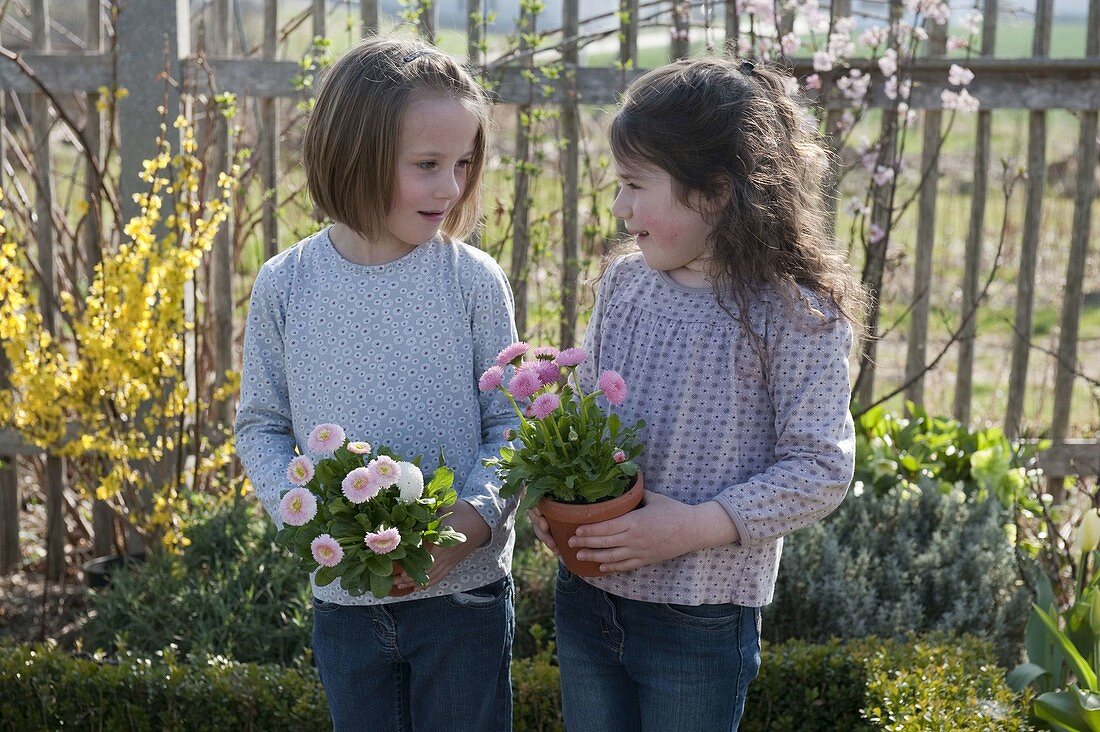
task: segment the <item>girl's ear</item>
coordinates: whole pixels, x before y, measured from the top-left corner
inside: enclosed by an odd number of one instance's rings
[[[728,206],[732,195],[732,181],[727,174],[721,173],[712,178],[710,190],[700,196],[701,210],[704,216],[716,218],[721,216],[722,211]]]

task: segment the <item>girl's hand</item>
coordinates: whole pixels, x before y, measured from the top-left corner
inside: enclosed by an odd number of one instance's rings
[[[740,538],[732,520],[721,505],[714,501],[693,506],[647,490],[644,497],[644,506],[615,519],[579,527],[570,542],[570,546],[582,548],[576,557],[580,560],[600,562],[601,572],[628,571],[703,549],[735,542]]]
[[[527,515],[532,524],[537,539],[545,545],[550,551],[556,555],[561,555],[554,539],[549,530],[548,523],[537,507],[528,510]]]
[[[427,573],[429,580],[425,587],[435,585],[444,578],[460,563],[491,536],[491,530],[482,517],[472,505],[460,498],[452,508],[452,513],[445,519],[444,524],[466,535],[466,541],[444,547],[433,545],[428,548],[433,557],[433,562]],[[402,571],[394,574],[394,588],[405,589],[415,586],[414,580]]]

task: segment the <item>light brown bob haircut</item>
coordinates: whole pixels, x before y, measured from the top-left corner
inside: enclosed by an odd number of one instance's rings
[[[487,153],[487,130],[490,119],[490,106],[485,91],[454,58],[418,40],[369,36],[356,43],[323,72],[302,145],[309,193],[316,207],[333,220],[345,224],[369,241],[379,238],[385,230],[385,219],[394,199],[397,148],[403,114],[415,95],[427,93],[453,98],[463,104],[479,121],[463,195],[445,219],[440,229],[448,237],[465,238],[475,229],[480,217],[480,184]]]

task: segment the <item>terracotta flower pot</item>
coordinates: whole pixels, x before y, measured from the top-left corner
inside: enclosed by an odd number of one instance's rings
[[[580,576],[591,577],[602,576],[598,562],[581,561],[576,558],[577,548],[569,547],[569,540],[574,534],[578,526],[609,520],[624,515],[638,506],[642,501],[644,490],[643,474],[639,471],[631,488],[621,496],[610,500],[591,504],[573,504],[561,503],[548,498],[541,499],[538,504],[539,510],[546,519],[564,564],[571,572]]]

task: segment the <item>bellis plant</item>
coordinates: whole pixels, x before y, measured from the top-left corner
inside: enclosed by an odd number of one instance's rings
[[[624,428],[615,412],[605,412],[597,402],[602,395],[612,407],[621,406],[627,398],[628,386],[618,373],[608,370],[599,374],[596,391],[585,394],[575,371],[589,356],[582,348],[572,348],[561,351],[551,347],[532,348],[525,342],[514,343],[499,352],[496,364],[485,371],[478,381],[481,391],[502,390],[520,417],[520,428],[505,435],[514,445],[501,448],[500,456],[483,462],[495,468],[502,482],[501,495],[507,498],[527,488],[519,510],[526,511],[544,497],[564,503],[594,503],[620,496],[630,488],[639,469],[634,461],[644,450],[636,435],[645,423],[639,420],[633,427]],[[510,380],[505,378],[508,366],[513,367]]]
[[[433,560],[425,544],[445,546],[465,541],[465,536],[442,524],[446,509],[457,501],[453,471],[444,465],[443,456],[427,484],[416,459],[407,462],[384,445],[374,449],[369,442],[349,441],[343,429],[337,424],[317,424],[307,440],[308,455],[298,455],[289,462],[286,473],[291,487],[280,497],[279,516],[284,525],[276,537],[315,575],[316,585],[325,586],[337,579],[348,593],[357,597],[369,591],[380,598],[389,594],[393,585],[394,564],[399,562],[409,576],[422,585],[428,583],[427,572]]]

